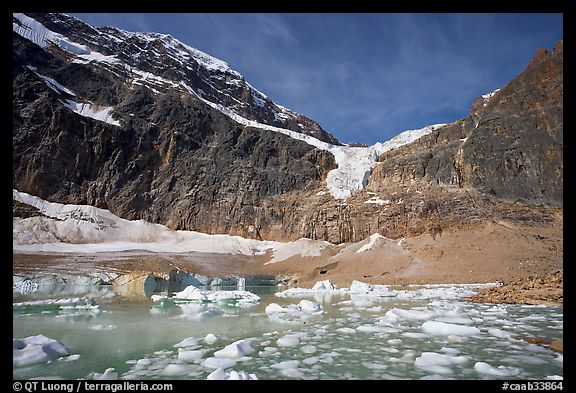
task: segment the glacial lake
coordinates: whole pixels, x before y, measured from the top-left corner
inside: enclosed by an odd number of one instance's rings
[[[193,303],[181,305],[170,302],[159,303],[148,299],[130,300],[108,295],[105,287],[94,298],[100,307],[87,309],[61,308],[53,305],[13,306],[13,339],[19,339],[35,335],[42,335],[63,342],[74,356],[44,363],[13,368],[13,379],[23,379],[58,376],[67,379],[89,378],[92,372],[102,373],[109,368],[114,368],[120,379],[205,379],[216,370],[207,366],[210,358],[218,359],[227,373],[232,370],[253,374],[259,379],[501,379],[560,379],[563,375],[563,355],[542,346],[526,342],[535,337],[548,341],[563,338],[563,307],[482,304],[462,302],[461,297],[472,292],[473,286],[407,286],[386,296],[370,296],[347,293],[320,293],[278,297],[276,286],[244,288],[260,296],[260,302],[239,307],[223,303],[205,305]],[[266,311],[269,304],[276,303],[281,307],[294,307],[304,299],[321,305],[324,313],[300,314],[285,319]],[[254,351],[222,362],[214,353],[239,340],[247,342]],[[190,336],[189,346],[180,349],[186,356],[180,355],[175,345]],[[204,340],[208,334],[216,335],[218,341]]]

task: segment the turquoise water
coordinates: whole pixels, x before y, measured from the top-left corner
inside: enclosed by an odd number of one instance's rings
[[[325,296],[275,297],[276,287],[246,287],[261,297],[260,302],[248,307],[220,306],[214,316],[198,313],[207,310],[207,306],[192,305],[187,309],[177,305],[161,307],[149,300],[128,300],[116,297],[96,299],[100,306],[98,310],[60,309],[54,306],[13,307],[13,339],[41,334],[65,343],[72,354],[80,355],[77,360],[61,359],[42,364],[13,368],[13,377],[19,379],[54,376],[70,379],[87,378],[91,372],[101,373],[112,366],[122,379],[204,379],[215,370],[201,365],[204,360],[234,341],[248,338],[254,352],[233,360],[233,365],[227,369],[252,373],[260,379],[538,379],[563,376],[563,355],[526,341],[534,336],[548,340],[563,338],[563,309],[559,307],[465,303],[459,301],[457,295],[462,288],[410,288],[405,293],[417,293],[417,296],[364,297],[347,294]],[[304,298],[323,305],[324,314],[295,320],[290,323],[269,317],[264,310],[269,303],[277,303],[284,306],[299,303]],[[477,327],[478,335],[430,334],[422,325],[428,321],[442,321],[451,325]],[[198,344],[187,349],[205,351],[201,359],[185,361],[178,360],[175,344],[188,337],[198,338]],[[168,364],[185,364],[186,375],[165,375]],[[276,341],[287,334],[297,338],[295,346],[285,347]],[[203,339],[209,332],[220,337],[216,343],[208,344]],[[396,313],[393,319],[387,312],[394,309]]]

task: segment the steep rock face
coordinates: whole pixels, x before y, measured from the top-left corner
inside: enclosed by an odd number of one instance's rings
[[[273,102],[265,95],[249,84],[241,74],[231,68],[224,62],[194,48],[188,46],[167,34],[153,33],[133,33],[110,27],[94,28],[72,17],[62,14],[27,14],[52,31],[67,36],[94,53],[72,60],[76,64],[83,65],[88,63],[96,73],[109,73],[125,82],[145,86],[154,92],[164,92],[180,82],[184,82],[203,98],[232,110],[241,116],[260,123],[275,126],[310,135],[325,142],[340,145],[339,141],[320,127],[316,122]],[[104,100],[109,105],[114,105],[124,96],[120,90],[127,87],[117,81],[107,86],[93,77],[89,79],[95,88],[88,88],[85,84],[88,80],[65,70],[54,71],[55,78],[73,91],[77,84],[82,84],[78,90],[86,94],[86,98],[94,100]]]
[[[264,239],[293,240],[304,237],[338,243],[359,241],[376,232],[393,239],[427,232],[437,236],[450,227],[496,219],[551,224],[562,205],[563,171],[562,42],[550,53],[540,50],[525,71],[502,89],[476,100],[468,117],[439,128],[409,144],[385,152],[369,177],[367,187],[346,200],[335,200],[326,190],[325,176],[336,167],[333,155],[280,133],[242,125],[227,115],[230,111],[251,120],[304,133],[330,143],[339,144],[313,121],[271,102],[224,63],[167,36],[153,33],[130,33],[111,28],[94,29],[65,15],[43,14],[32,16],[59,37],[49,39],[13,34],[13,89],[14,93],[13,140],[13,188],[56,202],[96,205],[127,219],[144,219],[174,228],[214,233],[226,233]],[[74,43],[65,39],[72,30]]]
[[[151,77],[151,85],[128,83],[117,73],[118,67],[108,68],[109,63],[99,62],[85,64],[72,61],[70,54],[52,45],[45,49],[14,33],[13,60],[14,121],[13,136],[13,160],[14,188],[54,201],[65,203],[84,203],[108,209],[128,219],[143,219],[164,224],[176,229],[190,229],[211,233],[230,233],[259,238],[259,227],[275,224],[280,218],[259,213],[276,195],[321,187],[327,172],[335,167],[334,157],[307,144],[279,133],[269,132],[240,125],[186,90],[158,86]],[[102,115],[113,108],[112,117]]]
[[[551,52],[540,49],[521,75],[496,92],[480,97],[474,101],[469,116],[440,128],[412,143],[382,154],[380,162],[374,169],[365,190],[349,199],[343,204],[325,199],[307,208],[303,229],[306,236],[334,242],[359,241],[376,232],[390,238],[397,238],[427,233],[435,236],[452,227],[499,219],[548,225],[553,223],[561,212],[563,184],[563,44],[561,40]]]

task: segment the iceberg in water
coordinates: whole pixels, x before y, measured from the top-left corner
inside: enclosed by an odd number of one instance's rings
[[[23,339],[13,339],[13,366],[26,366],[34,364],[47,362],[62,357],[70,355],[69,349],[62,343],[58,341],[42,335],[35,336],[31,336]]]

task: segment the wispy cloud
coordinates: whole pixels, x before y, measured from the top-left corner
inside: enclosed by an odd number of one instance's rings
[[[432,123],[453,121],[466,115],[473,99],[506,83],[522,71],[538,47],[552,47],[562,36],[562,14],[231,14],[83,14],[80,18],[97,25],[108,24],[129,30],[158,31],[171,34],[188,44],[224,60],[244,75],[250,83],[279,103],[311,117],[344,142],[353,140],[368,143],[385,140],[406,129],[418,128]]]

